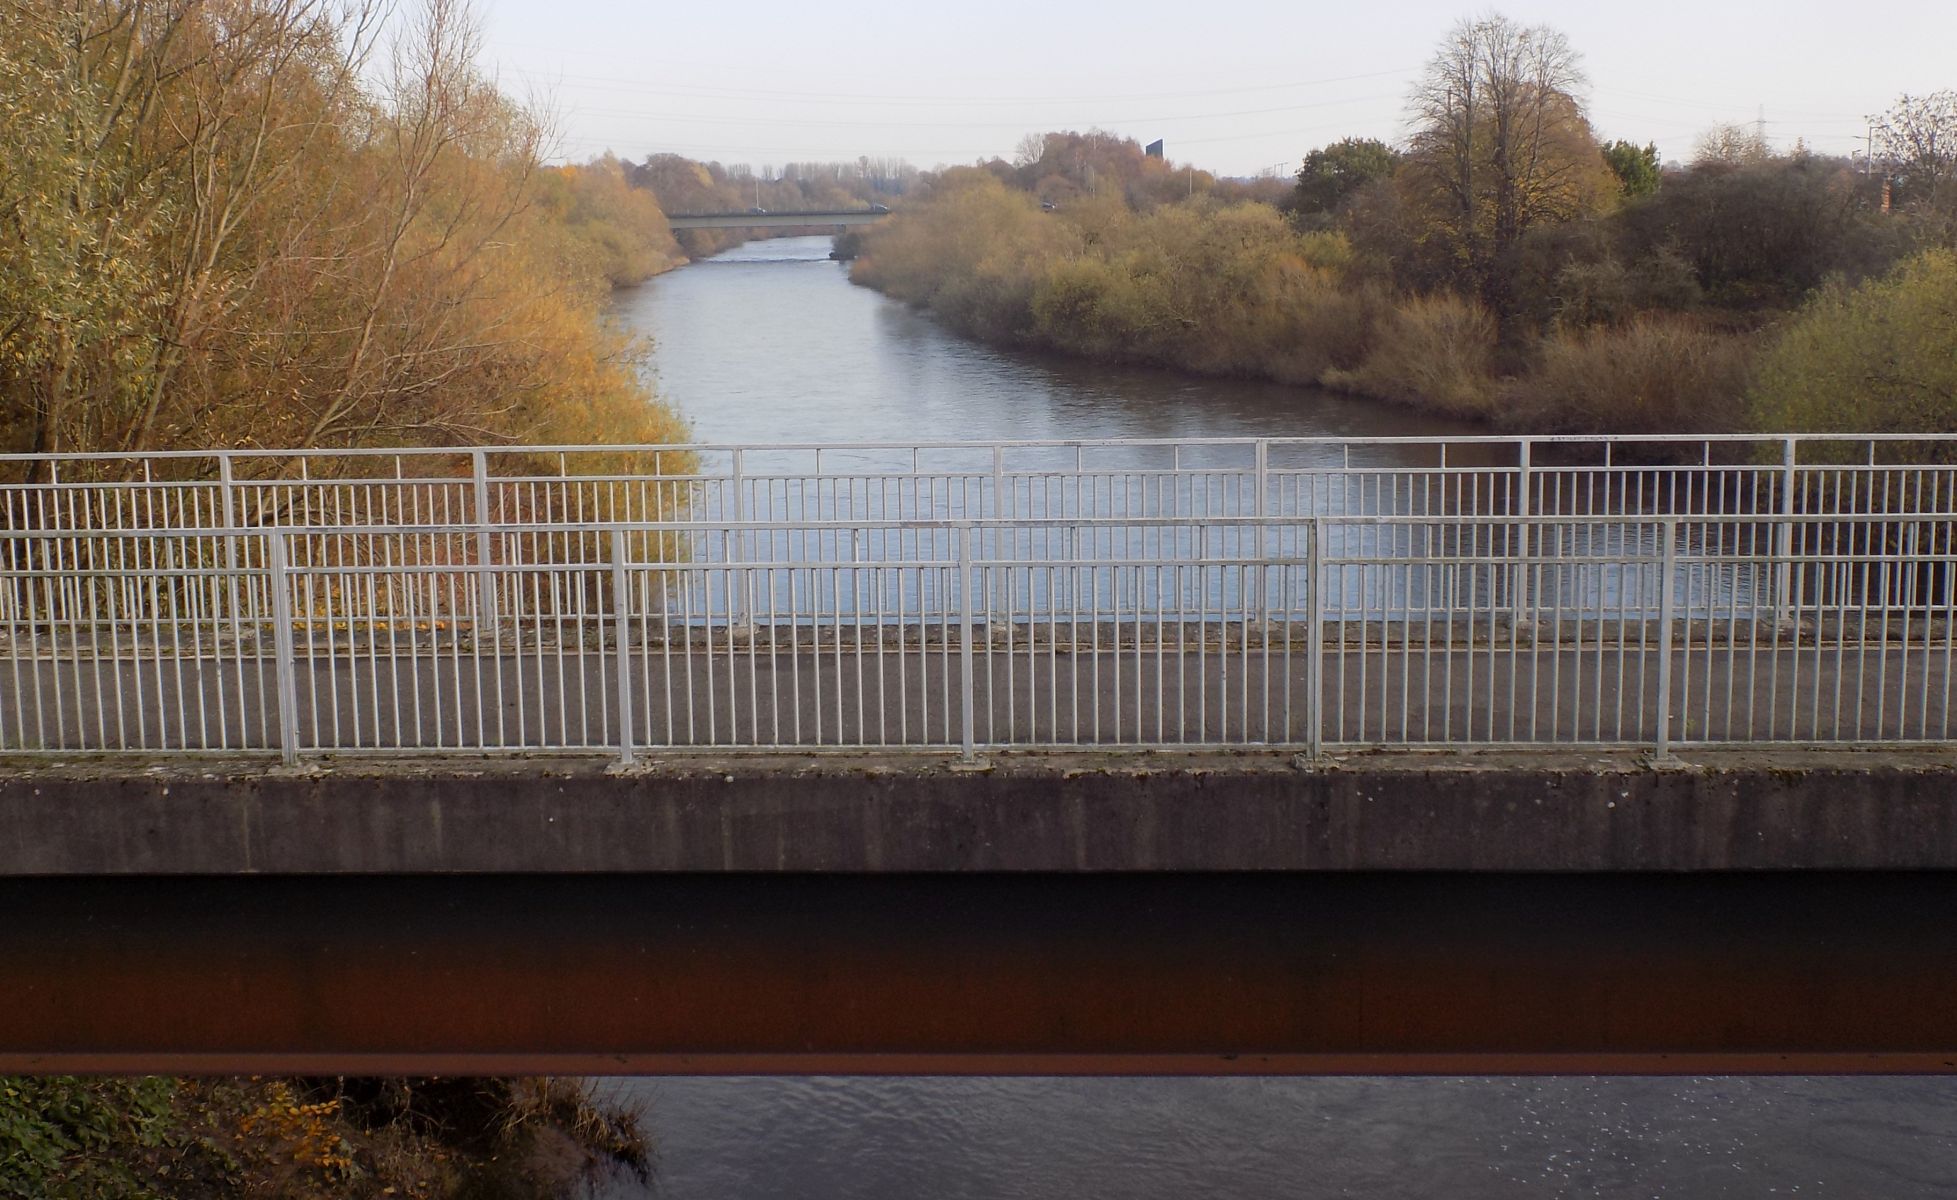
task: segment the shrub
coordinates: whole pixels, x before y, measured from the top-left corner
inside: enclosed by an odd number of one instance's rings
[[[1497,331],[1494,320],[1482,306],[1449,293],[1407,299],[1379,328],[1368,354],[1355,370],[1329,370],[1323,379],[1326,385],[1411,406],[1428,408],[1455,415],[1485,417],[1493,415],[1495,396],[1493,362]]]
[[[1742,426],[1752,353],[1752,341],[1743,335],[1713,332],[1682,318],[1642,317],[1622,326],[1556,334],[1543,342],[1536,367],[1506,384],[1504,421],[1543,431],[1637,433],[1734,431]]]
[[[1752,417],[1761,427],[1802,431],[1957,432],[1957,252],[1932,249],[1909,260],[1889,276],[1851,288],[1824,288],[1785,329],[1764,355],[1749,399]]]

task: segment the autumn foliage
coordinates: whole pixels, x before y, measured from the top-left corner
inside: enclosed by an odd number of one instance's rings
[[[0,446],[16,451],[673,440],[682,430],[637,380],[632,345],[603,327],[598,310],[610,285],[641,279],[678,258],[657,208],[610,163],[557,171],[541,166],[546,129],[476,72],[476,28],[452,0],[436,0],[383,26],[379,9],[309,0],[0,0],[0,137],[11,150],[0,184]]]

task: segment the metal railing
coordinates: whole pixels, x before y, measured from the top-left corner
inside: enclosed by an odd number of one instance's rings
[[[288,763],[313,754],[603,751],[625,761],[668,752],[827,748],[980,752],[1014,748],[1285,748],[1305,753],[1387,747],[1634,747],[1665,756],[1685,745],[1949,745],[1957,565],[1948,510],[1840,513],[1484,513],[446,523],[144,529],[11,528],[0,532],[0,750],[11,753],[278,752]]]
[[[261,526],[518,524],[526,522],[743,521],[1043,520],[1056,518],[1559,514],[1613,511],[1682,515],[1947,509],[1957,488],[1957,435],[1790,435],[1509,437],[1124,439],[976,442],[599,447],[581,446],[289,451],[179,451],[142,454],[0,455],[0,525],[9,528],[129,529]]]

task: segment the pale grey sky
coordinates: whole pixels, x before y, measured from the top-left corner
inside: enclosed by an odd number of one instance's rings
[[[560,120],[560,156],[581,159],[608,149],[632,160],[661,151],[756,165],[875,156],[903,157],[922,167],[1010,155],[1026,132],[1099,127],[1144,141],[1165,137],[1170,158],[1231,176],[1292,169],[1306,150],[1347,135],[1399,138],[1408,84],[1452,22],[1488,8],[1439,0],[1323,5],[1244,0],[994,1],[952,5],[763,0],[733,3],[608,0],[477,0],[486,25],[486,62],[512,92],[548,94]],[[1688,158],[1697,134],[1712,123],[1765,121],[1777,147],[1805,138],[1819,150],[1844,154],[1861,147],[1864,115],[1887,108],[1898,94],[1957,87],[1957,0],[1892,0],[1884,5],[1795,0],[1655,0],[1579,6],[1532,0],[1497,7],[1514,19],[1558,26],[1585,56],[1591,115],[1601,137],[1656,142],[1665,158]]]

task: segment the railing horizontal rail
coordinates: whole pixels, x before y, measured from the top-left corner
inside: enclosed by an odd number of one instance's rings
[[[732,443],[721,442],[448,446],[193,449],[0,454],[0,461],[91,461],[157,459],[395,457],[466,456],[477,451],[522,456],[707,451],[817,451],[833,455],[866,449],[895,450],[946,448],[989,450],[994,447],[1089,447],[1112,448],[1181,446],[1298,445],[1337,447],[1380,445],[1677,445],[1793,442],[1815,444],[1835,444],[1916,442],[1928,444],[1957,442],[1957,433],[1846,431],[1842,432],[1792,432],[1660,434],[1511,434],[1214,436],[998,439],[941,439],[924,441],[874,440],[846,443],[799,441]]]
[[[1793,516],[1746,513],[1692,515],[1599,513],[1478,515],[1361,513],[1303,519],[1242,515],[1190,517],[1154,516],[1045,516],[949,518],[813,518],[806,521],[697,519],[494,523],[495,534],[568,534],[690,532],[825,532],[874,529],[910,530],[1060,528],[1107,531],[1129,528],[1299,528],[1318,521],[1328,526],[1505,528],[1661,526],[1668,523],[1684,528],[1707,526],[1774,527],[1790,523],[1820,527],[1876,526],[1939,521],[1957,526],[1957,510],[1899,510],[1876,513],[1797,514]],[[406,526],[395,524],[213,526],[188,529],[62,529],[0,528],[0,540],[120,540],[153,542],[170,537],[209,539],[263,537],[269,533],[323,537],[387,536],[408,539],[479,534],[485,526],[466,522]]]

